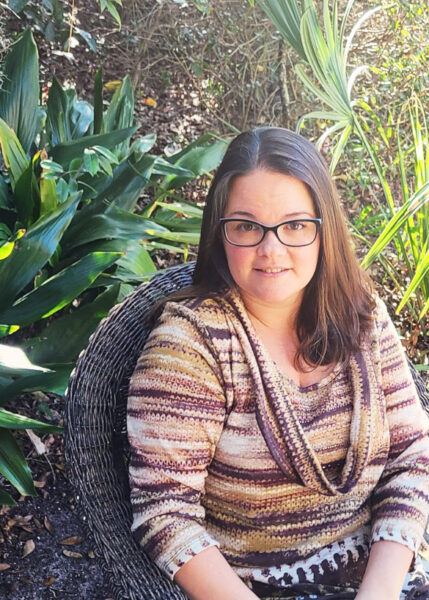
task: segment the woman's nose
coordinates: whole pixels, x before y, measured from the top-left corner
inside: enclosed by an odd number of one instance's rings
[[[281,243],[274,231],[268,231],[262,241],[257,248],[257,251],[260,256],[268,256],[284,254],[287,252],[287,246]]]

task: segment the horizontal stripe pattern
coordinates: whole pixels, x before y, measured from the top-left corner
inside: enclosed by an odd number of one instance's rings
[[[128,428],[131,451],[130,475],[134,536],[170,578],[190,558],[210,545],[219,545],[227,560],[243,576],[269,582],[271,570],[300,565],[302,573],[309,572],[314,583],[314,568],[304,568],[307,560],[313,566],[318,556],[367,527],[374,540],[392,539],[416,551],[420,544],[427,516],[429,493],[429,444],[426,418],[421,407],[397,336],[384,305],[378,300],[373,327],[361,350],[347,365],[337,365],[333,372],[318,384],[300,389],[279,370],[255,335],[238,295],[230,291],[222,298],[168,304],[148,340],[129,385]],[[343,570],[333,569],[332,584],[341,582]],[[364,549],[354,556],[367,557]]]

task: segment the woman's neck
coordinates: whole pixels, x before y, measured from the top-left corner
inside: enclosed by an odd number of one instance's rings
[[[301,303],[301,297],[292,301],[274,305],[262,302],[258,299],[251,298],[245,294],[240,294],[247,313],[251,321],[255,328],[259,333],[264,332],[269,335],[298,341],[296,331],[296,319]]]

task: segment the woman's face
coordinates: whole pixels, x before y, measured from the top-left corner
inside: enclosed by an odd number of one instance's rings
[[[318,260],[320,244],[319,234],[311,245],[296,247],[287,246],[281,243],[273,231],[268,231],[259,246],[243,247],[231,245],[225,238],[223,242],[230,273],[238,287],[245,303],[255,303],[269,307],[292,309],[297,309],[301,302],[305,288],[314,275]],[[254,220],[270,226],[294,219],[316,218],[316,214],[312,198],[307,186],[295,177],[272,171],[258,169],[239,177],[232,184],[224,216]]]

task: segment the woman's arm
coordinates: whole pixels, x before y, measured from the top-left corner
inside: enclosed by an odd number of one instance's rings
[[[413,557],[413,552],[407,547],[395,542],[385,541],[379,541],[372,545],[366,570],[356,600],[398,600],[403,586],[404,581]]]
[[[428,517],[429,499],[429,439],[428,435],[429,423],[419,400],[405,356],[404,349],[384,305],[380,302],[377,311],[377,335],[373,345],[379,349],[379,357],[375,351],[374,360],[380,370],[389,434],[389,453],[380,478],[372,494],[371,502],[372,518],[372,543],[383,541],[395,542],[407,547],[416,554],[421,543]]]
[[[184,306],[168,304],[157,326],[150,335],[130,383],[128,406],[128,433],[131,453],[130,470],[131,501],[134,516],[132,529],[137,540],[160,568],[172,579],[176,571],[194,556],[217,543],[205,527],[205,510],[200,501],[205,491],[205,482],[208,467],[214,455],[219,438],[223,430],[227,404],[222,372],[203,325],[195,312]]]
[[[234,572],[220,552],[217,547],[212,546],[196,555],[176,572],[175,580],[191,600],[255,600],[257,597]]]

